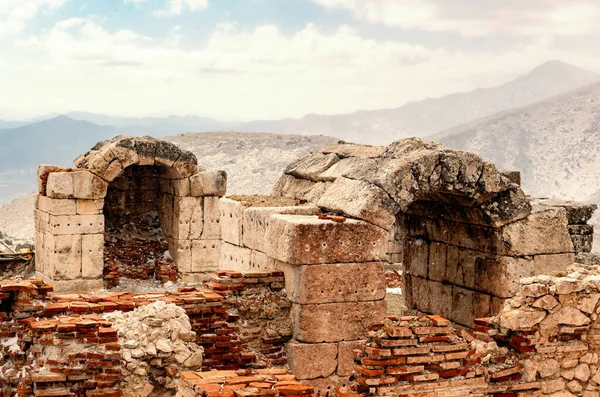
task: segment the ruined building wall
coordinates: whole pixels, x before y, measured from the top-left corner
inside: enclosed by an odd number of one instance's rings
[[[573,243],[575,230],[583,231],[590,216],[577,219],[579,226],[575,228],[567,207],[559,202],[537,201],[525,196],[513,174],[501,172],[475,154],[450,149],[435,143],[425,143],[417,139],[404,139],[385,147],[350,144],[340,144],[306,156],[289,165],[273,190],[274,195],[306,200],[315,204],[322,210],[358,218],[389,231],[389,240],[386,259],[392,262],[401,262],[405,272],[403,294],[407,307],[426,313],[438,313],[462,325],[472,326],[474,318],[492,315],[501,308],[504,300],[514,295],[520,278],[544,272],[563,269],[573,263],[575,250]]]
[[[223,240],[221,266],[251,273],[263,268],[280,270],[285,276],[285,293],[291,304],[292,333],[286,352],[289,365],[297,379],[320,384],[347,383],[352,371],[352,350],[358,346],[366,333],[368,324],[385,315],[385,280],[382,261],[387,250],[387,231],[366,222],[344,218],[317,215],[318,209],[315,205],[300,204],[299,200],[282,198],[247,196],[233,196],[221,200],[221,220]]]
[[[137,138],[119,136],[111,141],[99,142],[91,151],[75,160],[76,169],[43,165],[38,168],[38,197],[36,207],[36,270],[38,274],[53,282],[58,290],[78,289],[83,290],[98,289],[104,287],[103,272],[110,286],[117,283],[120,276],[143,278],[153,271],[164,281],[175,278],[175,269],[185,282],[202,281],[208,277],[205,273],[217,270],[220,250],[219,199],[226,192],[226,177],[223,171],[203,171],[192,153],[183,151],[172,144],[147,137]],[[164,242],[156,243],[155,254],[142,263],[135,250],[136,240],[130,237],[124,242],[126,254],[116,259],[114,249],[104,258],[105,230],[114,226],[114,221],[107,225],[105,215],[111,220],[125,222],[124,216],[133,217],[158,211],[162,236],[167,239],[169,251],[176,265],[174,270],[171,262],[166,262],[163,271],[156,271],[154,260],[165,246]],[[155,218],[150,218],[152,228],[156,227]],[[115,242],[109,239],[109,247]]]
[[[156,291],[152,292],[52,295],[52,286],[38,280],[0,281],[0,395],[14,396],[18,389],[22,396],[51,396],[62,395],[108,397],[147,395],[150,391],[173,390],[181,370],[235,370],[247,368],[286,367],[287,361],[285,345],[291,336],[290,303],[285,294],[283,276],[280,272],[255,272],[250,274],[228,271],[214,276],[209,284],[213,289],[182,288],[176,292]]]

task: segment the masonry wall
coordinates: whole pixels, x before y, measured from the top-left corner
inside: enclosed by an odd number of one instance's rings
[[[532,213],[521,220],[496,228],[477,222],[468,222],[469,216],[460,217],[460,211],[441,217],[424,205],[409,209],[404,218],[407,236],[404,248],[405,286],[405,301],[407,306],[422,312],[438,314],[464,326],[472,327],[474,318],[490,316],[499,312],[505,300],[518,293],[520,278],[567,269],[574,261],[574,250],[567,228],[567,214],[564,208],[533,204]]]
[[[366,335],[367,327],[370,322],[385,315],[385,281],[383,262],[388,246],[388,232],[365,222],[320,213],[315,205],[300,205],[300,200],[257,196],[235,196],[221,200],[221,221],[223,236],[221,266],[253,271],[261,268],[276,269],[285,274],[285,290],[291,303],[292,337],[287,346],[287,356],[290,367],[297,378],[315,384],[330,385],[347,383],[352,373],[352,351]]]
[[[118,284],[120,277],[143,278],[155,277],[164,282],[179,279],[187,283],[204,281],[209,277],[207,273],[217,270],[220,251],[219,198],[226,194],[226,174],[221,171],[206,171],[198,166],[194,155],[166,142],[147,137],[137,138],[119,136],[110,141],[101,142],[75,161],[76,169],[43,165],[38,168],[38,197],[35,214],[37,262],[36,269],[39,276],[53,282],[58,290],[73,290],[88,291]],[[136,228],[147,233],[159,230],[166,242],[160,238],[134,238],[126,228],[127,220],[132,221]],[[107,239],[107,257],[104,256],[105,232],[108,226],[111,239]],[[168,249],[172,258],[160,257]]]

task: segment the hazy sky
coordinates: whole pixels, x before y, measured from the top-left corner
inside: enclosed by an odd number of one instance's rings
[[[0,118],[13,119],[77,110],[119,115],[146,115],[191,114],[237,120],[297,117],[307,113],[338,113],[356,110],[399,106],[408,101],[502,83],[548,60],[556,58],[600,73],[600,0],[199,0],[0,0]]]

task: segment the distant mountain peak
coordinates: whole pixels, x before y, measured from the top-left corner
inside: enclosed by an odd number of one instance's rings
[[[559,60],[550,60],[545,62],[518,78],[517,81],[534,78],[541,79],[567,78],[582,79],[596,79],[600,80],[600,74],[579,67]]]

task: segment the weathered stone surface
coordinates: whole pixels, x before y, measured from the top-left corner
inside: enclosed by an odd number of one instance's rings
[[[169,252],[171,256],[175,262],[177,266],[178,271],[183,274],[192,272],[193,254],[193,248],[191,240],[184,239],[180,239],[168,238]]]
[[[54,265],[54,273],[51,277],[58,280],[72,280],[81,277],[82,251],[82,235],[60,235],[58,236],[52,236],[49,240],[50,255],[49,259]]]
[[[225,195],[227,186],[227,175],[225,171],[204,171],[190,176],[191,190],[191,196],[217,196],[221,197]]]
[[[298,380],[311,379],[330,376],[335,373],[338,363],[337,357],[338,355],[338,343],[324,343],[310,344],[293,341],[287,344],[288,361],[291,370]]]
[[[385,151],[385,147],[381,146],[376,146],[361,144],[345,143],[341,143],[336,145],[325,148],[320,150],[321,153],[328,154],[332,153],[343,159],[348,157],[371,158],[380,157],[383,153]]]
[[[590,314],[595,312],[596,308],[596,306],[600,298],[600,294],[593,294],[591,293],[581,298],[577,306],[578,309],[583,312],[586,313]]]
[[[267,236],[267,230],[271,222],[271,216],[274,214],[286,214],[309,215],[313,215],[318,212],[318,207],[311,205],[301,205],[297,206],[275,207],[250,207],[244,210],[243,215],[243,231],[242,240],[244,246],[262,252],[266,252],[268,243]]]
[[[279,196],[288,197],[296,199],[304,199],[317,183],[309,180],[297,178],[292,175],[283,174],[274,185],[272,193],[273,196]]]
[[[427,290],[429,293],[429,307],[430,313],[439,315],[445,318],[453,318],[453,286],[429,280],[427,283]]]
[[[101,278],[103,273],[104,259],[104,234],[90,234],[82,236],[82,250],[81,273],[82,278],[93,279]]]
[[[366,221],[388,230],[394,223],[396,219],[396,215],[399,210],[391,198],[382,190],[376,186],[364,181],[358,181],[340,177],[326,190],[317,203],[318,206],[329,211],[343,213]]]
[[[363,341],[359,340],[354,341],[344,341],[338,343],[337,369],[336,374],[339,376],[348,376],[352,375],[354,367],[354,349],[360,349]]]
[[[213,196],[206,196],[200,199],[203,199],[203,224],[202,239],[206,240],[221,239],[220,211],[219,204],[219,197]]]
[[[68,170],[64,167],[52,165],[42,164],[37,167],[37,177],[38,193],[43,196],[47,195],[46,194],[47,179],[50,173],[58,171],[63,171]]]
[[[534,255],[534,274],[549,274],[555,271],[563,271],[573,264],[575,259],[574,253],[564,253],[560,254]]]
[[[469,327],[474,327],[474,318],[489,317],[491,314],[491,296],[466,289],[457,286],[453,286],[452,303],[452,320],[462,325]]]
[[[301,342],[314,343],[337,342],[341,341],[362,339],[366,337],[368,325],[380,320],[384,317],[386,312],[384,299],[379,301],[343,303],[316,304],[306,305],[292,304],[292,316],[294,327],[294,337]]]
[[[579,310],[575,308],[571,307],[563,307],[558,310],[555,313],[551,314],[552,318],[560,324],[571,325],[576,326],[580,326],[589,324],[591,320],[586,316]]]
[[[406,238],[405,245],[403,250],[404,254],[404,269],[407,274],[425,278],[428,278],[430,248],[429,244],[426,240],[420,239]]]
[[[385,275],[382,262],[350,263],[345,263],[318,265],[305,265],[297,266],[277,261],[275,264],[278,269],[284,271],[286,290],[288,294],[288,299],[295,303],[306,304],[380,300],[384,298],[386,293],[385,280]]]
[[[57,235],[95,234],[104,233],[104,215],[64,215],[58,216],[50,215],[49,221],[50,223],[50,230],[52,234]]]
[[[521,175],[520,171],[508,170],[500,170],[501,175],[506,178],[512,183],[513,183],[517,185],[521,185]]]
[[[299,264],[342,263],[376,261],[384,258],[387,239],[387,231],[365,222],[349,219],[341,223],[319,219],[315,216],[289,215],[276,215],[271,216],[269,225],[267,229],[267,254],[275,259],[292,264]]]
[[[505,226],[502,230],[502,237],[510,253],[517,256],[558,253],[567,253],[574,252],[573,245],[570,238],[567,227],[567,219],[565,211],[560,209],[543,209],[537,208],[526,218]]]
[[[512,310],[501,313],[499,317],[501,326],[513,330],[517,330],[528,329],[541,322],[546,316],[546,312],[538,310]]]
[[[498,297],[507,298],[514,296],[518,291],[520,286],[519,282],[521,278],[528,277],[534,275],[534,262],[530,259],[517,258],[504,256],[489,256],[489,257],[475,261],[475,289]]]
[[[155,160],[155,164],[163,166],[168,168],[172,167],[181,155],[182,151],[175,145],[169,142],[159,140],[156,144]]]
[[[571,239],[573,243],[575,252],[577,253],[582,252],[586,253],[592,251],[593,244],[593,240],[594,234],[588,235],[571,235]]]
[[[220,268],[225,270],[248,271],[251,269],[251,256],[252,252],[249,248],[242,247],[225,242],[223,242],[221,248],[221,252],[219,264]]]
[[[540,359],[536,361],[536,367],[539,374],[542,378],[546,378],[551,377],[559,373],[561,368],[560,364],[557,360],[553,359],[549,359],[545,358],[546,359]]]
[[[78,199],[76,202],[76,214],[81,215],[98,215],[103,213],[104,202],[105,201],[101,199],[95,200]]]
[[[553,198],[551,199],[535,199],[533,203],[551,207],[564,208],[567,214],[568,224],[585,224],[591,217],[597,208],[596,204],[575,201],[563,200]]]
[[[215,271],[219,269],[219,261],[221,249],[221,240],[197,240],[192,242],[192,272],[202,272]]]
[[[223,241],[240,246],[242,245],[242,235],[243,213],[246,208],[241,202],[223,197],[219,202],[220,212],[221,235]]]
[[[106,195],[108,188],[108,183],[91,172],[86,170],[80,171],[78,170],[73,172],[74,196],[75,198],[92,200],[97,199],[103,199]]]
[[[287,166],[284,172],[297,178],[310,180],[317,182],[321,180],[320,175],[329,168],[340,160],[338,156],[334,154],[325,154],[316,152],[309,154],[300,158]]]
[[[60,172],[58,171],[56,172],[51,172],[48,176],[46,188],[46,195],[51,198],[60,199],[65,199],[74,198],[74,188],[73,173],[65,171]]]
[[[204,221],[204,209],[203,198],[199,197],[182,197],[174,196],[173,200],[172,233],[172,237],[178,239],[198,239],[203,235]]]
[[[76,200],[70,199],[55,199],[40,195],[36,196],[36,208],[41,211],[45,212],[52,215],[74,215],[77,213],[77,209]]]
[[[554,296],[550,295],[545,295],[536,300],[532,305],[532,306],[536,308],[540,308],[546,310],[551,310],[560,304],[559,303],[558,301]]]
[[[344,158],[319,175],[319,180],[334,182],[337,178],[346,176],[347,174],[354,175],[360,171],[355,171],[357,168],[361,170],[368,169],[377,169],[379,162],[377,159],[358,157],[351,157],[347,158]]]

